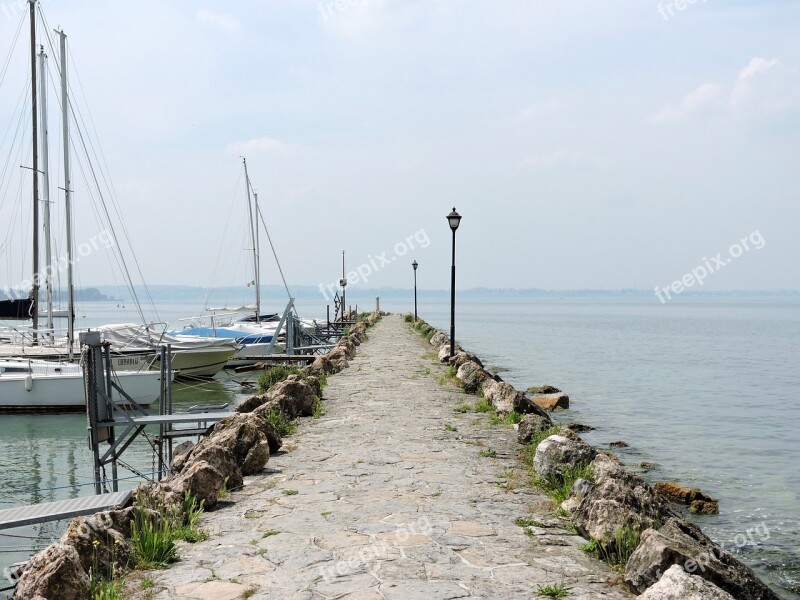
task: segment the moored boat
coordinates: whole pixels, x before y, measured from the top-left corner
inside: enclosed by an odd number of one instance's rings
[[[55,362],[30,359],[1,359],[0,364],[0,412],[28,412],[85,410],[85,395],[83,370],[79,364]],[[115,371],[111,378],[135,401],[145,408],[158,400],[161,387],[161,373],[154,371],[135,372],[125,371]]]

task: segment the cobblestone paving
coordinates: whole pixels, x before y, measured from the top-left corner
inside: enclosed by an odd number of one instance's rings
[[[445,368],[432,361],[430,345],[397,316],[385,317],[373,330],[349,369],[331,378],[325,393],[327,415],[319,419],[306,419],[262,475],[246,478],[245,489],[231,494],[222,507],[204,515],[204,526],[211,539],[194,545],[180,544],[181,561],[169,569],[130,576],[128,590],[134,598],[232,600],[237,598],[272,599],[376,599],[538,598],[538,585],[562,584],[569,588],[569,598],[632,598],[612,583],[615,574],[577,548],[584,541],[563,528],[564,523],[554,517],[550,500],[528,484],[512,428],[491,425],[487,414],[455,414],[454,407],[475,401],[443,379]],[[519,516],[536,523],[527,528],[514,524]],[[144,578],[154,586],[142,591]]]

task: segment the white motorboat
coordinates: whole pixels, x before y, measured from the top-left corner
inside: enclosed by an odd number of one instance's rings
[[[73,410],[85,410],[85,401],[84,378],[82,368],[79,364],[54,362],[29,359],[1,359],[0,364],[0,412],[64,411]],[[134,400],[144,408],[159,400],[161,373],[154,371],[135,372],[117,371],[112,376],[114,381]]]
[[[177,336],[156,330],[152,325],[145,326],[133,324],[111,324],[95,329],[101,332],[104,341],[111,343],[112,350],[122,358],[128,354],[137,355],[146,351],[152,369],[160,370],[160,353],[154,351],[157,347],[170,345],[172,354],[172,369],[177,372],[178,379],[210,379],[223,369],[240,348],[235,339],[192,336]]]

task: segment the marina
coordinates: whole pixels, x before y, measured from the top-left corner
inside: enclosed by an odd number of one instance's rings
[[[501,8],[443,1],[359,3],[313,7],[253,2],[213,7],[143,3],[103,6],[25,0],[0,5],[0,572],[0,598],[11,600],[220,600],[294,598],[381,600],[480,598],[800,600],[800,447],[797,443],[800,286],[793,260],[800,248],[790,225],[798,213],[793,155],[800,149],[800,55],[796,48],[800,6],[671,6],[511,3]]]

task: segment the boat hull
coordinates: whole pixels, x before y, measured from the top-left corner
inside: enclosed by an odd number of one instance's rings
[[[85,400],[84,381],[82,373],[63,375],[54,375],[10,376],[6,375],[0,376],[0,412],[85,411]],[[139,373],[129,372],[118,372],[113,375],[114,380],[131,398],[144,407],[157,403],[160,391],[160,373],[147,371]]]

